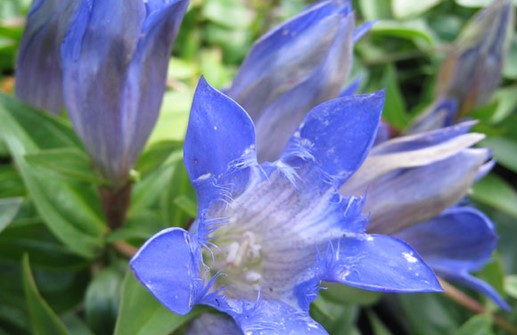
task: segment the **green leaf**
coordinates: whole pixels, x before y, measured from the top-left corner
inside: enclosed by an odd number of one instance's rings
[[[120,299],[120,294],[124,277],[124,271],[121,271],[121,266],[116,264],[104,269],[96,275],[90,284],[86,292],[85,301],[85,305],[86,319],[89,326],[94,333],[98,335],[107,334],[113,334],[113,332],[117,316],[118,307]]]
[[[492,320],[490,316],[482,314],[472,317],[455,332],[454,331],[454,335],[489,335],[493,334],[492,327]]]
[[[108,182],[95,175],[92,169],[90,160],[84,151],[78,150],[75,148],[61,148],[57,149],[43,150],[35,153],[31,153],[24,155],[27,162],[36,167],[41,167],[46,169],[46,170],[55,172],[57,177],[67,177],[77,181],[87,182],[97,184],[108,184]]]
[[[393,65],[388,65],[384,74],[381,85],[386,88],[386,97],[383,112],[383,119],[390,125],[399,129],[404,129],[408,125],[409,119],[403,97],[398,84],[396,71]]]
[[[95,188],[90,184],[74,181],[63,180],[55,177],[55,173],[42,168],[36,168],[27,161],[24,155],[40,153],[44,150],[68,148],[80,150],[78,141],[72,130],[58,119],[48,114],[34,109],[10,97],[0,94],[0,132],[5,140],[39,213],[54,234],[73,251],[86,258],[94,258],[104,245],[103,236],[108,229],[102,217],[100,201]]]
[[[187,129],[190,107],[194,92],[193,88],[189,87],[185,87],[185,89],[180,91],[179,90],[169,91],[165,92],[159,117],[156,125],[148,141],[148,145],[164,140],[170,140],[183,141]]]
[[[517,219],[517,192],[503,179],[493,174],[491,174],[478,181],[473,187],[473,192],[471,196],[473,199],[487,205],[491,206],[512,216]]]
[[[435,38],[432,32],[424,21],[420,19],[416,20],[402,22],[398,21],[393,21],[383,20],[376,24],[372,28],[372,33],[382,35],[392,36],[411,40],[416,43],[420,47],[428,47],[435,44]]]
[[[368,311],[367,314],[373,329],[373,333],[376,335],[392,335],[392,334],[389,330],[377,316],[373,311]]]
[[[495,289],[500,293],[504,292],[504,274],[505,276],[503,265],[499,255],[496,250],[492,256],[490,262],[485,265],[482,270],[478,273],[478,277],[479,277],[483,280],[491,285]]]
[[[311,305],[310,314],[318,322],[323,325],[326,330],[331,334],[336,335],[347,335],[354,334],[354,325],[359,309],[357,306],[340,302],[331,301],[320,295]]]
[[[479,8],[480,7],[485,7],[489,5],[494,1],[492,0],[456,0],[456,3],[460,5],[460,6],[469,7]],[[516,5],[517,5],[517,0],[513,0],[513,4]]]
[[[11,198],[9,199],[0,199],[0,232],[2,232],[12,221],[18,212],[22,204],[23,200],[20,198]]]
[[[8,198],[26,196],[26,190],[22,180],[17,172],[13,166],[9,165],[0,165],[0,198]]]
[[[253,19],[253,13],[249,10],[248,10],[243,2],[239,0],[206,0],[202,10],[202,15],[208,20],[218,24],[219,25],[234,29],[246,29],[250,24]]]
[[[66,269],[71,270],[75,270],[87,267],[87,262],[73,253],[59,242],[49,231],[47,227],[36,218],[20,218],[27,209],[23,206],[14,222],[7,227],[0,235],[0,260],[12,263],[18,261],[24,253],[28,253],[31,259],[33,266],[54,270],[54,271]]]
[[[517,65],[515,61],[516,58],[517,60],[517,35],[514,35],[511,39],[507,54],[505,58],[504,57],[503,72],[504,77],[513,79],[517,79]]]
[[[146,175],[155,169],[166,161],[170,157],[172,153],[177,152],[181,152],[183,146],[183,142],[170,140],[165,140],[154,143],[146,149],[136,163],[135,168],[142,176]]]
[[[171,177],[167,190],[163,195],[161,207],[162,209],[162,215],[167,226],[184,226],[189,219],[196,217],[197,213],[197,208],[196,197],[194,189],[190,182],[183,160],[176,162],[174,167],[174,171]]]
[[[392,7],[395,17],[400,19],[417,16],[425,12],[429,9],[439,4],[442,0],[421,0],[417,1],[411,0],[392,0]]]
[[[517,86],[512,86],[499,89],[495,92],[493,100],[497,101],[497,106],[495,110],[492,114],[490,122],[494,123],[498,123],[502,121],[508,117],[513,111],[517,105]]]
[[[70,333],[74,335],[97,335],[92,332],[86,325],[83,320],[78,317],[75,313],[76,312],[72,311],[62,316],[63,323],[65,324],[66,328],[70,330]]]
[[[401,316],[401,321],[408,324],[409,328],[408,334],[423,335],[434,335],[453,334],[464,319],[464,310],[456,308],[456,305],[451,303],[449,299],[439,294],[420,293],[416,294],[401,294],[396,296],[397,300],[401,302],[400,311],[396,313]]]
[[[517,299],[517,275],[510,275],[505,278],[505,290],[508,295],[515,299]]]
[[[114,335],[124,335],[128,334],[137,335],[166,335],[171,334],[177,329],[203,312],[203,308],[197,308],[188,314],[183,316],[178,315],[168,310],[162,305],[137,281],[132,272],[128,271],[124,283],[122,297],[119,314]]]
[[[329,301],[340,303],[361,305],[362,306],[371,305],[377,302],[382,296],[381,292],[368,291],[353,287],[340,284],[326,282],[324,285],[327,288],[319,293]]]
[[[517,141],[506,137],[494,137],[496,136],[485,139],[482,143],[483,146],[493,149],[493,155],[497,162],[507,168],[517,173]]]
[[[358,4],[365,21],[370,21],[384,19],[391,19],[391,10],[389,2],[384,0],[360,0]]]
[[[65,335],[69,333],[62,322],[43,299],[38,291],[31,272],[28,256],[24,256],[22,264],[23,270],[23,279],[25,295],[33,329],[34,335]]]

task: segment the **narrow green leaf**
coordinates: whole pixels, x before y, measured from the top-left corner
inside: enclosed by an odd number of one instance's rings
[[[12,165],[0,165],[0,198],[5,198],[22,197],[26,195],[26,190],[22,180],[18,173]]]
[[[357,2],[363,15],[363,16],[366,21],[370,21],[383,19],[387,19],[391,18],[391,10],[389,2],[384,0],[362,0]]]
[[[517,275],[510,275],[505,278],[505,290],[508,295],[515,299],[517,299]]]
[[[17,167],[34,202],[39,213],[54,234],[73,251],[86,258],[94,258],[103,246],[103,236],[108,229],[102,217],[100,201],[94,187],[90,184],[56,178],[54,173],[41,168],[36,168],[27,162],[26,155],[39,153],[43,150],[70,148],[80,150],[77,139],[72,130],[55,117],[34,109],[10,97],[0,94],[0,131],[9,148]]]
[[[416,20],[406,21],[389,21],[387,20],[381,21],[372,27],[372,33],[397,37],[411,40],[416,43],[420,47],[431,46],[435,44],[435,38],[433,33],[424,21],[420,19]]]
[[[455,332],[454,335],[489,335],[493,334],[492,327],[492,320],[490,316],[482,314],[472,317]]]
[[[8,224],[10,224],[16,215],[23,201],[21,198],[11,198],[9,199],[0,199],[0,232],[6,228]]]
[[[90,284],[86,292],[85,301],[86,321],[95,334],[100,335],[107,334],[105,335],[113,334],[114,327],[116,321],[121,289],[125,271],[121,271],[120,266],[116,265],[104,269],[96,275]]]
[[[194,201],[190,198],[184,195],[180,195],[174,199],[174,204],[176,205],[191,217],[195,217],[197,214],[197,205],[195,201]]]
[[[79,150],[75,148],[61,148],[57,149],[43,150],[35,153],[31,153],[24,155],[27,162],[36,167],[41,167],[46,169],[46,170],[55,172],[57,177],[67,177],[77,181],[87,182],[97,184],[107,184],[108,182],[95,175],[92,169],[90,160],[84,151]]]
[[[195,192],[191,184],[186,170],[182,160],[176,163],[167,191],[164,194],[162,200],[162,213],[164,220],[168,226],[182,226],[189,220],[197,216],[197,205]]]
[[[488,283],[502,295],[504,291],[504,285],[505,275],[503,265],[500,257],[497,251],[492,255],[490,262],[485,265],[481,271],[476,275],[483,280]],[[487,297],[486,300],[490,300]]]
[[[128,334],[137,335],[165,335],[172,334],[175,330],[202,313],[203,309],[195,309],[187,315],[183,316],[178,315],[170,311],[163,306],[137,281],[132,272],[128,271],[124,283],[121,303],[117,322],[114,335],[124,335]]]
[[[383,113],[383,119],[393,126],[399,129],[405,128],[409,122],[409,118],[404,100],[398,84],[396,71],[393,65],[387,65],[382,81],[382,86],[386,88],[386,98]]]
[[[334,283],[326,283],[323,285],[327,288],[325,290],[321,290],[320,294],[326,298],[329,301],[338,302],[336,303],[354,304],[364,306],[371,305],[377,302],[382,296],[381,292],[368,291],[353,287]]]
[[[69,333],[62,322],[41,296],[37,288],[31,273],[28,256],[24,256],[22,261],[24,290],[33,329],[34,335],[65,335]]]
[[[135,170],[136,170],[143,176],[144,176],[165,162],[173,153],[177,152],[181,152],[183,146],[183,142],[179,141],[169,140],[162,140],[154,143],[148,148],[144,152],[138,160],[135,166]]]
[[[460,6],[469,7],[475,7],[473,8],[485,7],[489,5],[494,1],[492,0],[456,0],[456,4],[457,2]],[[517,5],[517,0],[513,0],[513,4],[516,5]]]
[[[493,154],[496,159],[498,163],[511,170],[517,173],[517,141],[506,137],[489,137],[482,142],[483,146],[493,149]]]
[[[81,318],[79,318],[73,311],[71,312],[63,315],[62,318],[64,324],[65,324],[66,328],[70,330],[70,333],[74,335],[97,335],[92,332],[87,326]]]
[[[392,334],[389,330],[377,316],[373,311],[368,311],[367,314],[373,329],[373,333],[376,335],[392,335]]]
[[[401,19],[410,17],[417,16],[425,12],[432,7],[433,7],[440,3],[443,0],[421,0],[417,1],[411,0],[392,0],[392,7],[395,17]]]

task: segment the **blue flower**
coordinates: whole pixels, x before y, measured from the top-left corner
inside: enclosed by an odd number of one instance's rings
[[[411,132],[420,132],[452,125],[454,121],[465,116],[474,108],[486,104],[499,84],[501,77],[504,57],[512,32],[514,24],[512,3],[508,0],[498,0],[492,2],[489,6],[478,13],[467,25],[456,42],[453,49],[443,64],[438,77],[436,91],[436,102],[423,114],[417,119],[411,127]],[[454,104],[453,108],[442,108],[444,104]]]
[[[469,273],[480,270],[489,260],[496,247],[496,236],[493,223],[479,211],[468,207],[456,207],[462,201],[473,183],[487,173],[493,165],[490,150],[483,148],[469,148],[485,137],[480,134],[467,132],[475,122],[465,122],[458,125],[419,134],[388,140],[374,147],[360,169],[341,189],[343,195],[367,195],[363,211],[370,214],[370,223],[366,231],[370,233],[387,234],[401,238],[417,250],[427,264],[440,276],[482,292],[493,300],[503,309],[510,309],[508,305],[491,286]]]
[[[64,37],[72,19],[80,3],[79,1],[44,0],[36,0],[29,11],[26,27],[20,44],[16,70],[16,93],[19,98],[37,107],[55,114],[59,113],[63,107],[62,79],[61,62],[59,47]]]
[[[350,90],[341,90],[352,61],[350,50],[354,39],[350,36],[363,34],[368,28],[368,24],[354,32],[353,17],[349,3],[341,1],[325,1],[309,8],[291,20],[281,25],[260,39],[251,50],[228,92],[231,97],[244,106],[257,126],[257,149],[259,161],[278,159],[290,136],[306,113],[319,102],[341,96],[350,95]],[[363,164],[347,183],[341,185],[340,192],[345,196],[366,196],[363,211],[370,219],[367,232],[382,234],[395,234],[404,229],[437,217],[445,210],[455,205],[464,198],[474,181],[491,168],[490,153],[487,149],[470,148],[484,138],[483,134],[467,133],[474,123],[468,122],[441,129],[445,125],[452,125],[456,117],[458,103],[454,98],[443,99],[434,105],[435,115],[424,125],[436,130],[390,140],[385,127],[380,128],[374,147]],[[495,235],[493,225],[477,225],[473,223],[471,228],[463,224],[462,229],[481,229],[486,241],[492,241]],[[326,33],[325,22],[331,18],[341,23],[343,29],[334,35]],[[489,296],[503,308],[507,307],[493,289]],[[323,45],[329,35],[333,44],[347,47],[330,48]],[[481,243],[486,247],[484,255],[493,253],[495,244]],[[476,261],[474,256],[471,265],[486,262],[486,257]],[[430,223],[437,229],[442,229],[441,225]],[[456,251],[449,248],[452,258]],[[457,245],[462,245],[460,233]],[[471,276],[461,281],[472,279],[478,280]],[[304,22],[310,22],[312,26],[306,26]],[[297,32],[291,36],[285,32]],[[464,268],[475,269],[476,265]],[[300,72],[311,75],[300,76]],[[420,245],[413,245],[418,251]],[[490,42],[485,38],[481,42]]]
[[[41,0],[35,2],[30,12],[28,28],[23,39],[17,74],[17,91],[21,98],[55,112],[60,111],[63,100],[75,130],[102,176],[119,186],[124,184],[134,161],[141,151],[157,119],[164,91],[170,48],[178,30],[188,3],[186,0],[126,0],[121,2],[105,0],[85,0],[65,1]],[[46,94],[51,99],[57,98],[49,104],[45,99]],[[38,69],[40,62],[45,66]]]
[[[279,160],[271,163],[258,164],[256,159],[254,127],[246,112],[232,100],[212,88],[202,79],[195,94],[184,149],[186,167],[197,194],[199,204],[198,217],[189,232],[179,228],[169,228],[152,237],[131,260],[131,266],[137,277],[166,307],[179,314],[187,314],[196,303],[208,305],[231,315],[244,333],[259,334],[266,331],[270,334],[323,334],[327,333],[308,314],[309,305],[316,298],[321,281],[337,282],[366,289],[393,292],[440,291],[440,287],[433,273],[413,249],[403,242],[391,237],[365,233],[366,218],[361,215],[363,198],[339,196],[338,189],[361,165],[375,137],[384,98],[382,93],[335,99],[314,108],[294,133]]]
[[[312,107],[338,96],[351,70],[354,41],[360,38],[369,28],[370,23],[354,30],[355,21],[350,2],[346,0],[321,1],[310,7],[290,20],[277,27],[259,39],[252,47],[226,93],[243,107],[255,121],[259,161],[277,159],[291,135]]]
[[[496,290],[487,283],[471,274],[472,272],[481,270],[490,260],[492,254],[496,248],[497,240],[493,223],[482,213],[474,208],[464,207],[453,207],[445,211],[438,216],[402,230],[393,235],[404,240],[414,247],[439,276],[447,280],[453,281],[480,292],[491,298],[497,305],[506,310],[512,309],[507,302],[503,300]]]

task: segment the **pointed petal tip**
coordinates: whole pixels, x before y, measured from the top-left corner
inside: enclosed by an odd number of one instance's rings
[[[192,182],[202,176],[212,175],[217,177],[228,171],[231,163],[244,158],[249,165],[256,161],[255,144],[255,130],[252,120],[243,108],[232,99],[211,86],[202,76],[194,94],[184,147],[184,157],[187,170]]]

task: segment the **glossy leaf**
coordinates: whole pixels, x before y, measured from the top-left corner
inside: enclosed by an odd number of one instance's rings
[[[78,254],[86,258],[93,258],[102,247],[103,243],[102,237],[107,229],[102,219],[99,200],[95,190],[91,185],[79,182],[60,180],[51,172],[36,168],[27,162],[25,155],[38,153],[45,149],[72,148],[79,150],[77,139],[71,130],[58,119],[32,108],[4,95],[0,95],[0,131],[10,150],[12,155],[39,213],[52,231],[65,245]]]
[[[472,317],[455,332],[454,331],[454,335],[490,335],[494,334],[492,330],[492,320],[490,316],[481,314],[482,315],[477,315]]]
[[[124,335],[128,334],[141,335],[145,335],[149,334],[156,335],[167,335],[172,333],[177,329],[201,313],[203,309],[197,309],[193,311],[188,315],[182,316],[175,314],[162,305],[139,283],[131,272],[128,272],[124,281],[121,304],[114,335]]]
[[[69,333],[62,322],[41,296],[35,283],[31,271],[28,256],[24,256],[22,265],[23,267],[23,278],[25,295],[34,332],[35,335],[64,335]]]
[[[61,148],[59,149],[42,150],[35,153],[30,153],[25,156],[26,161],[30,164],[36,167],[41,167],[50,171],[54,171],[57,175],[57,177],[67,177],[73,180],[96,184],[107,184],[108,182],[95,175],[92,170],[88,156],[82,151],[75,148]]]
[[[474,186],[474,191],[472,195],[472,199],[491,206],[504,212],[512,217],[517,218],[517,208],[515,204],[517,204],[517,192],[503,179],[495,175],[491,174],[477,182]]]
[[[16,215],[22,203],[22,198],[11,198],[9,199],[0,199],[0,233],[4,230],[6,226],[10,224]]]
[[[113,333],[114,328],[117,315],[120,296],[124,274],[121,266],[116,265],[105,268],[94,277],[89,286],[86,292],[85,299],[85,305],[86,319],[88,324],[94,333],[98,335],[104,334],[108,335]]]
[[[430,9],[432,7],[440,3],[443,0],[422,0],[418,1],[408,0],[392,0],[392,6],[393,12],[396,17],[400,19],[419,15]]]

